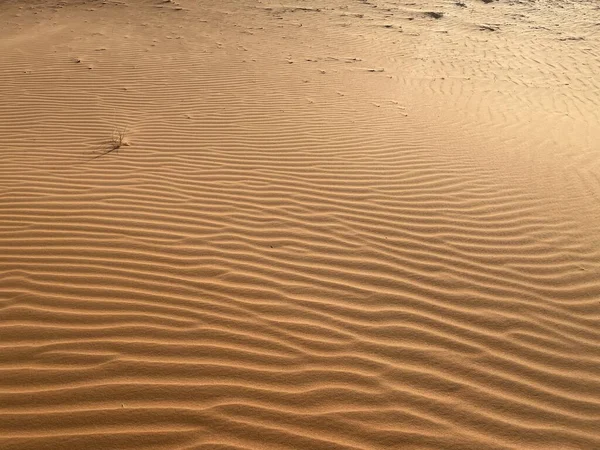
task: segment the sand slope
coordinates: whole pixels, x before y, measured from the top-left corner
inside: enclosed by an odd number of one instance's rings
[[[136,0],[96,2],[4,2],[0,9],[0,449],[600,449],[600,282],[598,117],[600,58],[597,25],[600,15],[593,2],[542,1],[517,3],[447,2],[227,1],[223,2]],[[124,129],[126,145],[109,153],[114,132]]]

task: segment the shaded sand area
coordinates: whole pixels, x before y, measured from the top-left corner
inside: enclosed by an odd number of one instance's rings
[[[414,1],[136,0],[104,1],[7,0],[0,3],[0,449],[600,449],[600,11],[594,1]]]

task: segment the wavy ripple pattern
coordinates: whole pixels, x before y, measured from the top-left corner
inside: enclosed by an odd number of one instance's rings
[[[434,129],[393,102],[375,104],[368,99],[380,74],[357,68],[352,42],[333,59],[303,65],[285,60],[285,42],[261,49],[252,46],[282,31],[274,11],[256,7],[252,2],[106,2],[94,6],[47,1],[21,8],[8,1],[0,47],[0,360],[0,448],[5,449],[176,449],[524,449],[543,448],[584,449],[600,448],[600,332],[598,326],[598,249],[577,240],[578,218],[558,220],[535,195],[475,160],[450,136],[431,135]],[[126,128],[128,146],[94,160],[115,128]],[[288,39],[297,38],[284,20]],[[321,11],[297,10],[304,17]],[[320,53],[333,52],[324,41]]]

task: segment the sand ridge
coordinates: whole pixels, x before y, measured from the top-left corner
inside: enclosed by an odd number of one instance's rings
[[[599,181],[597,152],[598,48],[594,2],[463,2],[326,1],[75,1],[4,2],[0,22],[0,448],[145,449],[587,449],[600,448],[599,253],[597,230]],[[101,157],[116,130],[126,130],[127,145]],[[438,20],[425,13],[443,12]]]

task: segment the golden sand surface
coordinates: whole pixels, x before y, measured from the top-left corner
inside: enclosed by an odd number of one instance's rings
[[[304,0],[5,0],[0,3],[0,449],[115,450],[127,449],[278,450],[497,449],[600,450],[600,9],[596,1]]]

